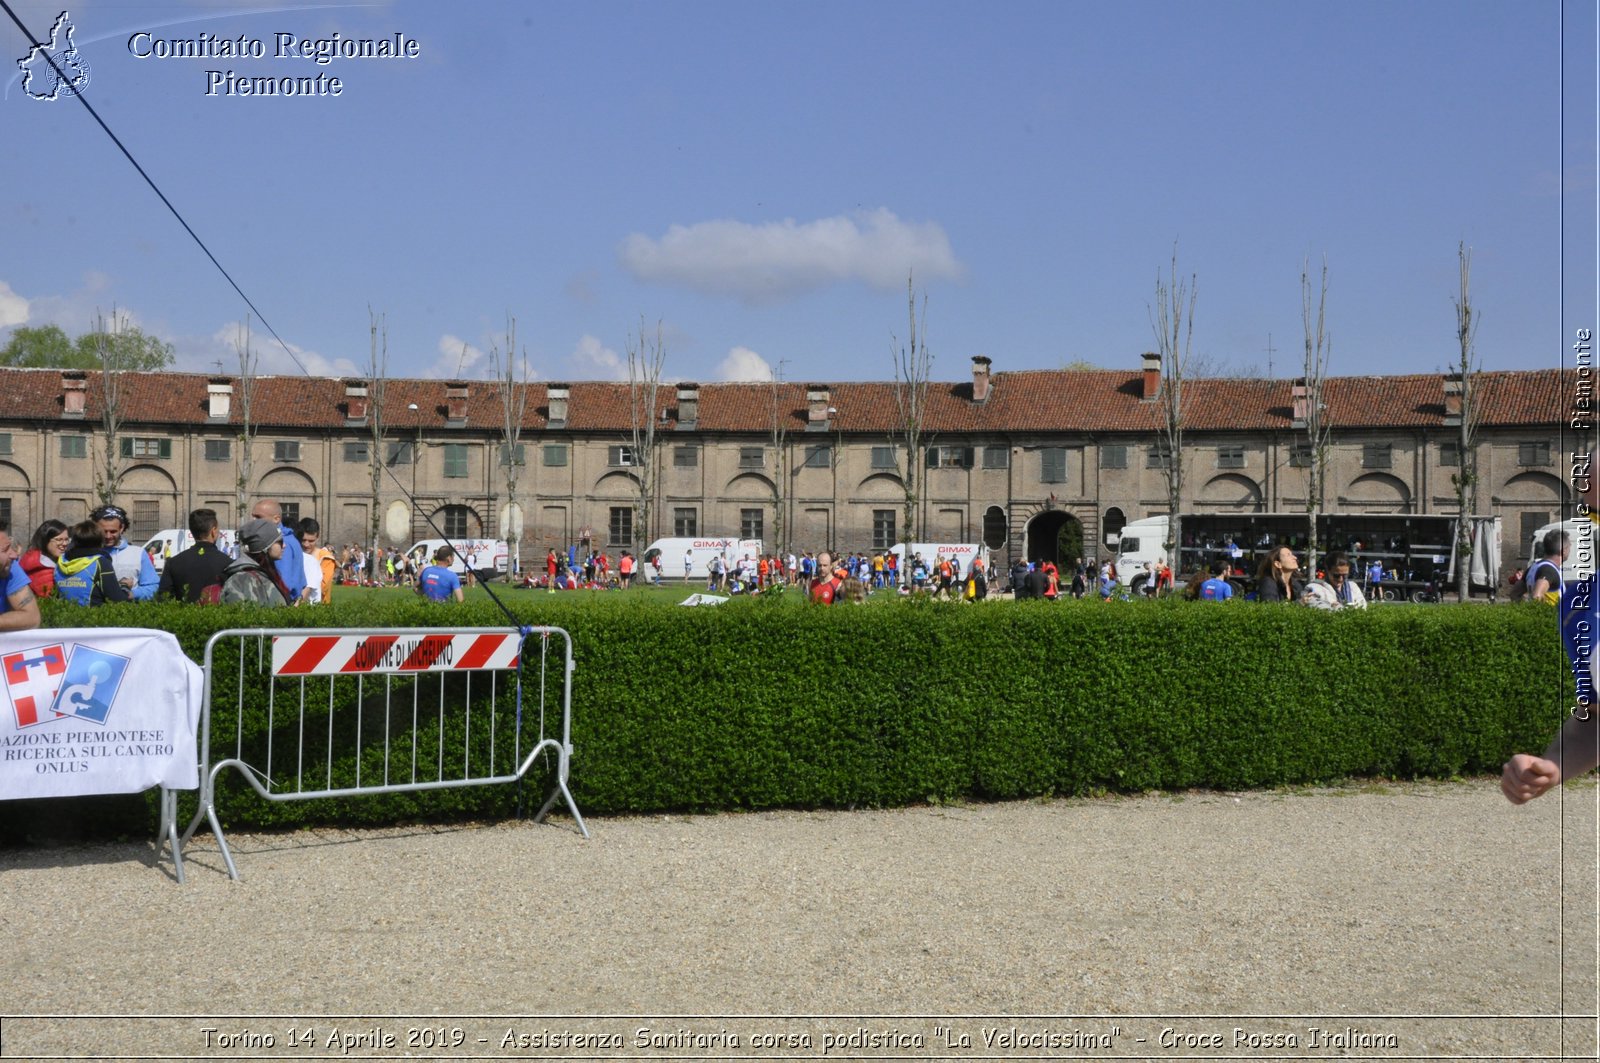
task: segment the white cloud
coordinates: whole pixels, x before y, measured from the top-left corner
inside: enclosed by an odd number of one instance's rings
[[[334,378],[366,375],[364,369],[347,358],[331,358],[287,342],[288,353],[265,329],[258,326],[251,327],[248,345],[257,357],[256,374]],[[243,343],[243,331],[239,322],[231,322],[220,327],[209,337],[190,342],[179,339],[175,344],[178,351],[175,368],[187,371],[212,373],[219,370],[226,375],[238,375],[240,367],[237,345]]]
[[[610,380],[621,380],[627,377],[626,363],[618,353],[607,347],[596,337],[585,333],[568,359],[579,379]]]
[[[488,360],[483,350],[452,334],[446,334],[440,337],[438,346],[439,358],[421,374],[424,378],[441,379],[468,379],[484,374],[488,369]]]
[[[4,281],[0,281],[0,328],[7,328],[26,324],[29,319],[29,301],[16,293]]]
[[[772,366],[756,352],[743,346],[735,346],[714,370],[715,379],[726,381],[770,381],[773,377]]]
[[[624,241],[620,254],[624,267],[640,280],[679,286],[714,295],[727,295],[753,302],[787,297],[843,281],[858,281],[878,290],[894,290],[904,285],[910,271],[922,279],[955,279],[963,272],[943,228],[934,222],[907,223],[885,208],[875,210],[799,223],[792,219],[756,225],[726,219],[672,226],[659,241],[635,232]]]

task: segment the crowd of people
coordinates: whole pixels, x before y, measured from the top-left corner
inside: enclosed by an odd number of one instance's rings
[[[221,531],[216,511],[205,507],[191,511],[187,524],[193,545],[167,558],[158,570],[152,555],[125,538],[130,524],[125,509],[105,504],[73,526],[52,518],[39,526],[24,548],[0,522],[0,561],[6,586],[0,609],[0,630],[26,630],[40,624],[39,598],[55,598],[86,607],[161,599],[198,603],[244,603],[278,607],[329,603],[338,583],[407,583],[432,601],[462,600],[461,580],[451,568],[452,554],[448,546],[437,550],[430,564],[390,554],[386,566],[365,567],[367,556],[358,546],[347,546],[339,558],[321,542],[321,524],[312,517],[287,522],[277,501],[264,498],[253,505],[250,518],[238,529],[234,551],[225,550],[219,542]]]

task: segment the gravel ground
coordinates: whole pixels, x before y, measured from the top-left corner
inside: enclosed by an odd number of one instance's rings
[[[1548,1017],[1596,1012],[1596,788],[1579,785],[1520,809],[1505,804],[1491,780],[1231,794],[1199,793],[849,812],[595,818],[586,842],[565,821],[229,836],[243,880],[232,883],[208,834],[191,845],[182,887],[146,843],[0,851],[6,1016],[289,1016],[342,1038],[363,1027],[325,1016],[466,1016],[467,1046],[495,1059],[520,1055],[503,1037],[534,1031],[626,1031],[621,1059],[682,1054],[684,1044],[638,1046],[639,1023],[595,1016],[678,1016],[651,1029],[742,1035],[740,1049],[694,1041],[699,1057],[779,1058],[749,1046],[760,1030],[814,1041],[789,1055],[814,1057],[824,1031],[882,1035],[874,1047],[921,1059],[965,1033],[981,1054],[985,1029],[1113,1037],[1032,1056],[1192,1052],[1270,1057],[1232,1031],[1291,1031],[1305,1051],[1311,1027],[1398,1039],[1386,1053],[1353,1040],[1349,1054],[1594,1057],[1594,1023]],[[80,1052],[221,1058],[229,1053],[195,1021],[40,1018],[7,1019],[0,1059]],[[291,1021],[230,1019],[209,1025],[276,1039],[253,1055],[287,1054]],[[418,1036],[392,1021],[373,1038]],[[1161,1048],[1162,1029],[1188,1046]],[[522,1057],[559,1058],[531,1044]]]

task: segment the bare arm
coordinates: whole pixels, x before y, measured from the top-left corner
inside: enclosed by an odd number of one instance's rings
[[[1515,754],[1504,766],[1501,785],[1503,793],[1514,804],[1521,804],[1540,796],[1566,779],[1578,777],[1600,766],[1600,719],[1596,715],[1600,710],[1590,706],[1588,718],[1569,716],[1541,758],[1526,754]]]
[[[0,631],[19,631],[37,628],[42,621],[38,603],[30,587],[24,587],[9,597],[10,611],[0,614]]]

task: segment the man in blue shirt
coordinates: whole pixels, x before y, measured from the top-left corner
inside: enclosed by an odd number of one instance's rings
[[[11,538],[8,524],[0,521],[0,577],[5,583],[3,598],[0,598],[0,631],[19,631],[37,628],[41,621],[40,611],[27,574],[17,560],[19,553],[17,545]]]
[[[416,591],[434,602],[444,602],[453,598],[457,603],[465,599],[459,578],[448,566],[453,554],[452,549],[447,545],[437,548],[434,557],[434,563],[424,568],[417,580]]]
[[[1202,600],[1215,601],[1225,601],[1233,597],[1233,589],[1227,578],[1231,573],[1231,562],[1223,561],[1218,564],[1216,574],[1205,580],[1200,587],[1199,596]]]
[[[257,502],[251,512],[251,517],[271,520],[278,525],[283,542],[282,554],[275,563],[281,580],[290,595],[289,604],[296,605],[306,596],[306,576],[303,551],[294,531],[283,524],[281,506],[273,499],[264,499]]]

